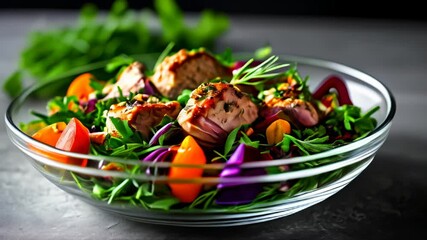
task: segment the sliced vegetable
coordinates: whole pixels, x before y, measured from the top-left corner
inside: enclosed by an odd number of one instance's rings
[[[172,161],[173,164],[206,164],[206,158],[202,148],[198,144],[192,136],[188,135],[182,142],[175,156]],[[173,195],[178,198],[181,202],[185,203],[189,203],[196,199],[202,188],[202,184],[194,183],[170,183],[169,185],[171,189]],[[187,167],[175,166],[170,168],[169,177],[173,182],[173,178],[185,178],[192,179],[201,177],[203,173],[203,169],[195,167]]]
[[[91,81],[95,80],[96,79],[94,75],[90,73],[83,73],[75,78],[71,83],[68,88],[66,94],[66,96],[74,96],[78,97],[79,101],[86,102],[87,102],[90,94],[94,92],[94,90],[91,85]]]
[[[92,143],[101,145],[104,144],[105,141],[107,137],[107,133],[105,132],[91,132],[89,135],[90,139]]]
[[[270,144],[276,144],[282,141],[284,134],[289,134],[291,131],[291,126],[289,122],[280,118],[269,125],[266,130],[267,143]]]
[[[240,183],[238,179],[239,176],[252,176],[265,175],[266,171],[262,168],[243,169],[239,166],[245,162],[253,161],[257,161],[262,159],[261,155],[257,149],[246,145],[242,143],[237,148],[226,164],[220,175],[221,178],[237,178],[235,182],[229,183],[222,183],[218,184],[218,194],[216,199],[216,203],[222,205],[235,205],[249,203],[262,191],[263,185],[262,183]]]
[[[43,143],[47,144],[51,146],[55,146],[62,133],[66,127],[67,124],[64,122],[60,122],[52,124],[51,124],[42,128],[32,135],[32,139],[33,138]]]
[[[88,154],[90,150],[90,141],[89,130],[76,118],[72,118],[63,131],[60,136],[56,143],[55,147],[59,149],[71,152],[86,154]],[[75,165],[86,166],[87,162],[87,159],[82,159],[74,158],[66,156],[61,156],[55,160],[62,162]]]
[[[168,148],[166,147],[162,147],[155,150],[150,153],[145,157],[141,160],[143,161],[152,162],[158,162],[156,161],[160,158],[158,157],[163,154],[163,153],[168,151]]]
[[[179,147],[175,146],[170,146],[172,147],[162,147],[155,150],[148,154],[146,157],[142,159],[142,161],[155,163],[158,162],[170,161],[170,160],[176,153]],[[165,174],[166,169],[153,169],[149,167],[145,171],[147,175],[161,175]]]
[[[151,145],[158,144],[159,140],[159,138],[163,135],[169,130],[170,130],[173,124],[174,123],[170,122],[165,125],[156,132],[151,139],[150,138],[149,145]]]
[[[335,89],[337,91],[338,95],[338,100],[341,106],[342,105],[353,105],[353,104],[350,98],[347,87],[344,81],[341,77],[333,75],[325,79],[318,87],[313,93],[313,98],[320,100],[324,96],[328,94],[331,89]]]
[[[50,146],[55,147],[56,144],[62,133],[66,127],[67,124],[64,122],[57,122],[59,123],[54,123],[49,125],[42,128],[32,135],[32,139],[33,138],[37,140]],[[57,154],[47,151],[41,149],[34,146],[30,146],[30,148],[34,151],[47,157],[54,160],[60,158],[61,156]]]

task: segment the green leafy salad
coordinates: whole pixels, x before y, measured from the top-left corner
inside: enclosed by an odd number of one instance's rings
[[[288,62],[269,52],[257,51],[251,59],[237,59],[229,49],[217,55],[204,48],[182,49],[173,52],[170,44],[151,66],[142,58],[138,60],[130,57],[115,58],[104,67],[113,76],[105,80],[90,71],[79,74],[68,86],[66,94],[52,98],[47,105],[47,112],[32,112],[39,119],[21,125],[21,129],[36,140],[65,151],[92,155],[116,157],[125,161],[98,161],[69,157],[35,149],[40,154],[53,160],[86,168],[101,169],[106,172],[128,172],[128,178],[94,176],[71,173],[72,178],[80,189],[95,198],[110,203],[127,203],[149,209],[227,209],[236,211],[253,208],[258,204],[288,198],[302,192],[320,187],[346,174],[345,168],[311,177],[280,182],[239,182],[239,178],[268,175],[312,168],[338,161],[334,158],[276,166],[272,164],[265,167],[241,168],[242,164],[260,161],[266,162],[320,153],[351,143],[367,136],[376,126],[376,120],[372,116],[378,107],[363,113],[360,107],[353,105],[344,79],[337,75],[327,76],[314,91],[308,87],[309,78],[300,75],[297,63]],[[219,179],[218,183],[201,183],[190,179],[212,178]],[[149,176],[148,181],[140,181],[131,176]],[[212,164],[222,164],[222,168],[200,168]],[[171,163],[166,167],[152,167],[161,163]],[[150,164],[127,164],[137,162]],[[164,181],[156,182],[161,177]]]

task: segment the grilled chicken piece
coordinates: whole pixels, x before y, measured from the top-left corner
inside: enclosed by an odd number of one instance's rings
[[[159,124],[165,115],[166,115],[172,118],[176,118],[181,109],[179,102],[173,101],[166,103],[161,102],[155,97],[143,94],[137,94],[131,102],[122,102],[111,106],[107,114],[106,128],[108,133],[116,137],[120,137],[119,133],[110,119],[110,117],[117,118],[128,121],[129,125],[141,133],[144,137],[148,138],[150,134],[151,128]]]
[[[319,122],[319,115],[315,107],[310,102],[299,99],[293,98],[272,98],[265,102],[264,106],[260,109],[260,116],[265,117],[270,116],[276,114],[281,111],[283,112],[285,117],[292,123],[297,126],[311,127],[315,125]]]
[[[144,73],[145,67],[142,63],[138,62],[134,62],[128,66],[122,73],[116,83],[105,86],[102,93],[107,95],[102,99],[105,100],[120,97],[120,90],[123,96],[127,96],[131,93],[138,93],[142,89],[144,89],[145,85],[145,78]]]
[[[208,147],[223,144],[229,133],[234,129],[244,124],[249,124],[255,121],[258,116],[258,107],[253,103],[248,95],[240,90],[232,84],[224,83],[206,83],[201,85],[193,91],[188,102],[184,109],[182,109],[177,118],[178,122],[187,133],[198,139],[201,144]]]
[[[89,133],[90,141],[93,143],[101,145],[105,142],[107,135],[107,133],[105,132],[91,132]]]
[[[173,55],[166,57],[163,62],[156,67],[154,75],[150,79],[160,93],[165,96],[171,99],[176,99],[184,89],[194,89],[204,82],[214,79],[218,77],[223,78],[231,77],[231,71],[226,67],[222,65],[212,56],[203,50],[193,51],[188,51],[183,49]]]
[[[315,106],[312,102],[299,99],[299,96],[304,93],[304,88],[292,76],[288,76],[279,80],[269,89],[264,92],[264,103],[260,110],[260,117],[268,118],[279,113],[283,117],[297,127],[311,127],[318,124],[320,118],[322,113]]]

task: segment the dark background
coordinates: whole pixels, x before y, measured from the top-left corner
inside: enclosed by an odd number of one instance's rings
[[[229,14],[247,14],[270,15],[293,16],[306,16],[348,18],[361,18],[397,20],[423,21],[427,21],[427,11],[420,4],[424,1],[406,0],[401,1],[349,0],[300,0],[296,1],[282,0],[260,0],[256,1],[218,0],[174,0],[184,12],[196,12],[205,9],[209,9]],[[85,2],[91,2],[97,5],[99,9],[109,10],[114,0],[95,0],[89,1],[75,0],[71,1],[51,0],[40,0],[36,1],[20,0],[14,0],[12,1],[0,1],[0,8],[15,9],[32,9],[36,8],[53,9],[80,9]],[[127,0],[130,8],[138,9],[143,8],[153,8],[153,0]]]

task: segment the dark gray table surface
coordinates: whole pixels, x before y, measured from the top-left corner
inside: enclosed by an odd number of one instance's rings
[[[369,167],[343,190],[319,204],[287,217],[268,222],[238,227],[218,228],[187,228],[160,226],[135,222],[101,211],[67,194],[49,182],[37,172],[8,138],[4,121],[0,121],[0,228],[0,239],[215,239],[427,239],[427,62],[427,24],[420,22],[348,19],[310,18],[256,18],[249,16],[231,17],[231,30],[221,38],[218,45],[219,49],[229,47],[235,50],[252,50],[270,43],[275,52],[325,59],[341,63],[363,71],[377,78],[389,87],[397,100],[397,111],[389,137]],[[0,84],[17,67],[20,50],[25,46],[27,33],[33,29],[46,28],[56,24],[75,23],[77,12],[33,11],[0,11]],[[4,115],[10,99],[1,91],[0,111]]]

